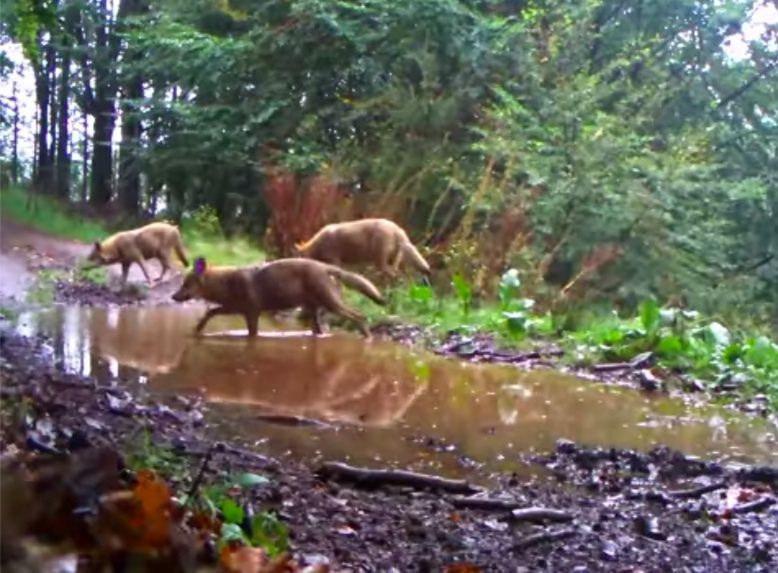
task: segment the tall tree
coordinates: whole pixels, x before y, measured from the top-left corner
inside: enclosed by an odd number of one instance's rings
[[[36,173],[35,187],[40,191],[46,192],[50,189],[52,176],[52,166],[53,158],[49,155],[50,106],[53,89],[51,82],[52,72],[55,68],[55,51],[53,45],[49,44],[44,49],[45,56],[43,66],[36,62],[33,67],[35,75],[36,92],[38,108],[38,123]]]
[[[14,81],[12,94],[13,116],[12,149],[12,163],[11,172],[12,182],[16,185],[19,181],[19,174],[20,168],[18,148],[19,146],[19,136],[20,114],[18,92],[18,85],[17,81]]]
[[[136,107],[143,96],[143,79],[139,64],[143,63],[143,53],[129,45],[125,47],[123,58],[123,73],[121,109],[122,113],[121,141],[119,155],[118,196],[121,207],[127,214],[137,214],[140,206],[140,176],[141,168],[138,150],[141,144],[142,124]],[[127,19],[140,15],[147,11],[148,7],[146,0],[123,0],[126,4],[123,16]],[[121,32],[127,32],[132,26],[123,21]]]

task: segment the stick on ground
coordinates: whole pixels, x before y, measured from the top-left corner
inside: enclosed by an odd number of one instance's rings
[[[472,494],[481,490],[463,480],[448,479],[443,477],[400,470],[383,470],[354,467],[340,462],[325,462],[317,471],[317,475],[323,479],[331,479],[337,481],[351,481],[363,486],[400,485],[420,489],[428,488],[456,493]]]
[[[574,535],[576,531],[574,528],[564,528],[555,530],[529,535],[515,543],[513,547],[514,550],[521,550],[543,543],[565,539]]]

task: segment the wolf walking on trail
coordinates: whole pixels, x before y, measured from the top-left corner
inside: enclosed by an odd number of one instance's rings
[[[300,256],[318,260],[336,265],[343,265],[371,263],[390,276],[395,278],[403,261],[408,261],[411,266],[426,276],[430,275],[430,268],[427,262],[412,243],[403,229],[395,223],[387,219],[370,218],[331,224],[322,227],[309,241],[295,245]]]
[[[155,222],[139,228],[117,233],[102,241],[96,241],[91,252],[87,258],[95,266],[103,266],[118,263],[122,264],[122,290],[126,285],[130,266],[135,262],[139,265],[150,286],[153,282],[144,261],[153,258],[158,259],[162,267],[162,272],[157,280],[161,281],[170,268],[170,251],[174,250],[177,256],[184,266],[188,266],[188,262],[184,248],[180,232],[177,226],[164,222]]]
[[[219,266],[208,267],[204,258],[200,258],[195,261],[193,270],[188,273],[182,286],[172,297],[177,303],[197,297],[220,305],[209,309],[197,325],[195,333],[200,333],[213,316],[229,314],[241,314],[245,319],[249,336],[256,336],[259,316],[263,312],[271,313],[302,306],[312,320],[314,334],[321,334],[320,311],[326,310],[349,319],[355,323],[366,338],[371,338],[363,315],[343,302],[336,279],[348,287],[358,291],[379,304],[384,304],[384,300],[376,287],[363,276],[314,260],[299,258],[282,259],[257,265],[237,267]]]

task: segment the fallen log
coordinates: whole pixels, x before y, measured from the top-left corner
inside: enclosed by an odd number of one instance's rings
[[[727,482],[721,481],[690,489],[674,490],[668,492],[668,495],[673,498],[684,499],[689,499],[698,498],[708,493],[722,489],[727,487]]]
[[[490,511],[511,511],[521,507],[521,503],[515,500],[511,500],[477,497],[456,496],[449,499],[453,506],[459,509],[476,509]]]
[[[323,479],[333,479],[337,481],[351,481],[363,486],[400,485],[420,489],[430,488],[457,493],[473,494],[482,490],[464,480],[455,480],[433,475],[417,473],[403,470],[388,470],[360,468],[339,462],[325,462],[317,469],[316,474]]]
[[[328,428],[332,428],[332,425],[322,421],[305,417],[292,415],[272,414],[257,414],[256,419],[263,422],[279,425],[294,427],[307,427]]]
[[[597,364],[592,367],[592,370],[596,372],[610,372],[630,369],[633,370],[639,369],[649,365],[653,358],[653,354],[650,352],[644,352],[636,356],[628,362],[604,363]]]
[[[624,362],[617,363],[602,363],[592,366],[592,370],[595,372],[608,372],[624,370],[631,369],[630,363]]]
[[[775,504],[776,503],[776,499],[770,496],[766,496],[754,501],[737,505],[732,508],[732,513],[739,515],[752,512],[761,511]]]
[[[549,508],[537,507],[529,507],[527,508],[515,509],[511,511],[511,520],[515,522],[542,522],[546,521],[561,522],[571,521],[574,517],[566,512]]]
[[[574,528],[565,528],[529,535],[515,543],[513,547],[514,550],[521,550],[543,543],[561,540],[568,538],[574,535],[576,531]]]

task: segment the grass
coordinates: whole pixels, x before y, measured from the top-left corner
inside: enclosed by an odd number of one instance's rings
[[[14,321],[18,318],[19,314],[18,309],[8,306],[4,305],[0,305],[0,318],[5,320]]]
[[[157,444],[148,428],[143,428],[142,433],[126,446],[126,459],[127,467],[136,471],[143,468],[152,470],[160,475],[167,477],[180,475],[184,474],[185,462],[171,448]]]
[[[59,201],[52,197],[39,195],[33,203],[29,203],[29,193],[17,187],[0,190],[0,210],[3,216],[58,237],[73,239],[85,242],[91,242],[103,238],[109,234],[105,227],[98,222],[79,214],[68,208]]]
[[[18,187],[0,190],[0,210],[3,216],[54,236],[90,243],[105,238],[114,232],[100,221],[86,217],[51,196],[37,196],[33,208],[29,208],[29,193]],[[197,214],[182,223],[182,233],[186,250],[192,259],[203,256],[212,264],[235,265],[255,263],[266,259],[265,252],[257,245],[245,237],[225,238],[216,222],[214,225],[213,214],[207,213],[205,215]]]
[[[35,275],[35,280],[29,289],[26,296],[27,302],[42,305],[49,305],[54,303],[56,282],[63,279],[67,276],[67,272],[61,269],[42,269]]]
[[[264,261],[267,257],[264,251],[244,237],[239,237],[227,239],[219,233],[207,233],[199,230],[191,223],[184,223],[182,230],[184,244],[191,261],[198,257],[205,257],[209,264],[230,265],[240,265],[251,264]]]

